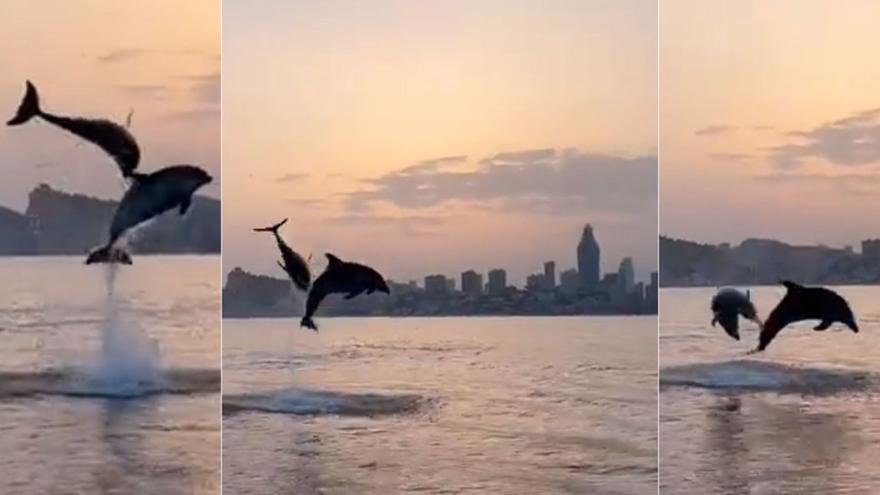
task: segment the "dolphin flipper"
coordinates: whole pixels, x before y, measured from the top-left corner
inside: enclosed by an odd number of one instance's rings
[[[833,322],[830,320],[822,320],[818,326],[814,327],[814,330],[819,331],[823,331],[827,329],[831,326]]]
[[[186,214],[191,205],[192,199],[191,195],[181,202],[179,209],[179,213],[181,216]]]
[[[360,290],[353,291],[348,293],[344,298],[346,300],[350,300],[364,292],[364,289],[358,289]]]

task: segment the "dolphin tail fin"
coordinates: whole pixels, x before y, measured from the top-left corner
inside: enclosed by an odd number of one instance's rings
[[[15,116],[7,122],[7,126],[16,126],[24,124],[32,118],[41,114],[41,111],[39,107],[39,96],[35,87],[30,81],[26,81],[26,92]]]
[[[784,286],[785,286],[787,290],[792,291],[803,288],[804,287],[794,282],[787,280],[783,280],[779,283]]]
[[[318,327],[312,319],[312,318],[308,316],[304,316],[301,320],[300,324],[302,328],[303,327],[311,329],[315,331],[318,331]]]
[[[130,265],[132,264],[132,259],[130,254],[125,250],[115,246],[112,243],[110,244],[93,249],[88,255],[85,264],[104,263],[116,263]]]
[[[268,227],[256,228],[252,229],[256,232],[272,232],[273,234],[277,234],[279,229],[289,220],[286,218],[278,223]]]

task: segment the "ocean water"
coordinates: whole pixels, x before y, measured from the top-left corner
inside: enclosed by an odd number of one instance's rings
[[[655,317],[549,318],[323,318],[319,334],[299,328],[296,319],[224,320],[223,487],[226,494],[387,494],[396,493],[453,494],[656,494],[657,472],[656,437],[656,321]]]
[[[0,416],[0,445],[4,449],[0,466],[0,494],[56,494],[89,493],[118,494],[218,494],[220,485],[220,277],[218,256],[136,256],[134,265],[115,270],[108,266],[85,266],[81,257],[0,258]]]
[[[837,325],[822,333],[811,330],[817,322],[802,322],[783,330],[765,352],[746,356],[746,352],[757,345],[758,331],[753,323],[745,323],[741,342],[734,341],[718,327],[711,328],[709,304],[715,289],[665,289],[661,291],[660,347],[660,481],[662,494],[876,494],[880,488],[880,470],[877,460],[880,449],[880,287],[833,287],[850,302],[862,330],[857,334]],[[752,297],[762,317],[766,317],[786,291],[781,286],[752,288]]]

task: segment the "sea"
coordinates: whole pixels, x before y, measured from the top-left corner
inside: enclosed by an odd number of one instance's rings
[[[300,328],[297,319],[224,319],[223,484],[224,494],[587,494],[657,494],[657,381],[656,316],[633,317],[534,317],[318,318],[319,333]]]
[[[220,256],[135,256],[133,266],[83,265],[84,257],[0,257],[0,447],[0,494],[218,494],[220,490]]]
[[[753,322],[742,323],[740,343],[727,336],[720,327],[711,328],[709,304],[716,288],[663,289],[660,295],[660,481],[662,494],[698,495],[715,494],[880,494],[880,345],[880,286],[844,286],[831,288],[848,300],[861,328],[857,334],[837,324],[822,333],[811,329],[819,322],[801,322],[783,330],[763,353],[746,354],[758,344],[758,330]],[[785,293],[784,287],[748,287],[761,317],[765,318]]]

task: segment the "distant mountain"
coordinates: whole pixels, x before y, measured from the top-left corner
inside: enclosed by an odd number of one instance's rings
[[[288,280],[252,274],[237,267],[227,275],[227,279],[222,291],[222,309],[223,317],[235,318],[256,317],[276,317],[297,316],[302,314],[303,300],[294,291],[292,283]]]
[[[783,278],[809,284],[867,284],[880,283],[880,257],[855,253],[847,249],[839,249],[822,246],[794,246],[776,240],[758,239],[747,239],[737,246],[704,244],[661,236],[659,245],[660,255],[660,286],[773,285]]]
[[[30,192],[27,210],[23,213],[0,207],[0,255],[76,255],[83,254],[106,241],[110,222],[119,202],[57,191],[44,183]],[[188,213],[181,217],[175,210],[166,213],[134,232],[130,246],[132,253],[219,253],[221,240],[220,220],[221,216],[219,200],[196,195]]]

